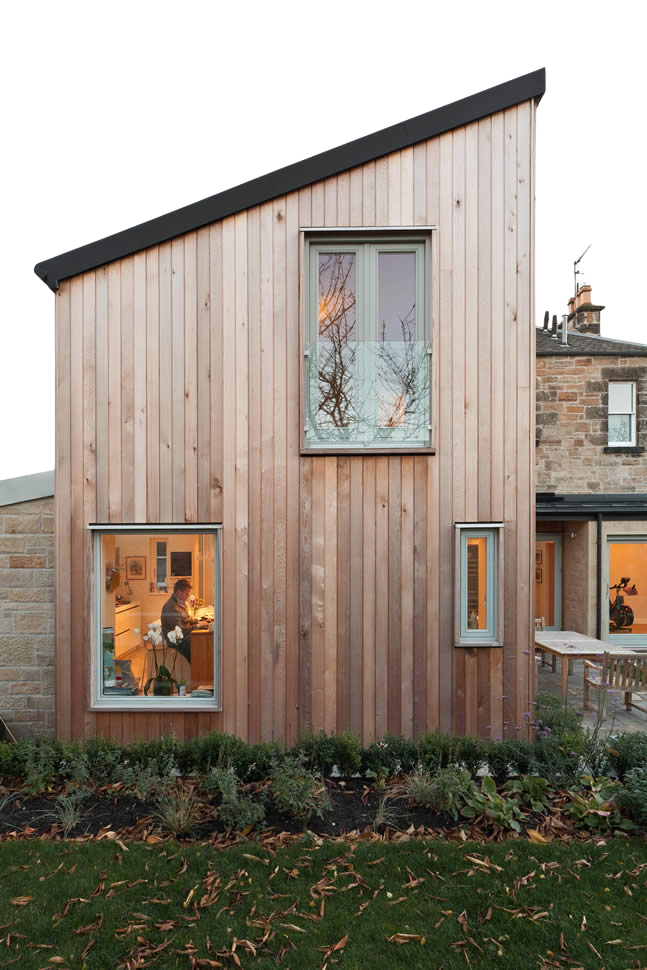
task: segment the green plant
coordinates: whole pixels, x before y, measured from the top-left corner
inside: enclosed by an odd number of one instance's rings
[[[322,818],[324,813],[330,806],[329,795],[323,780],[305,767],[301,758],[288,756],[275,765],[270,776],[270,787],[277,810],[281,813],[293,815],[307,822],[314,813]]]
[[[406,776],[403,784],[398,790],[412,802],[432,808],[435,812],[447,812],[456,820],[460,811],[468,798],[478,792],[468,770],[459,768],[455,765],[449,765],[432,774],[426,769],[422,769],[416,773]]]
[[[503,790],[506,795],[517,798],[522,805],[527,805],[536,813],[543,813],[549,810],[551,806],[550,790],[547,779],[535,776],[522,775],[521,777],[509,780],[504,786]]]
[[[547,692],[539,691],[536,696],[536,702],[533,706],[534,717],[531,721],[539,733],[544,732],[561,737],[566,734],[577,734],[582,732],[582,715],[573,709],[561,698]]]
[[[200,802],[192,788],[184,787],[179,787],[161,796],[158,800],[153,816],[163,829],[175,837],[181,837],[190,835],[198,823],[200,811]]]
[[[221,732],[212,732],[207,735],[198,737],[184,744],[178,751],[177,759],[179,769],[185,774],[193,771],[204,773],[216,766],[231,765],[239,777],[244,777],[248,769],[253,762],[252,747],[236,736]]]
[[[612,765],[620,780],[624,779],[626,773],[647,764],[647,733],[641,732],[624,732],[608,737],[607,749]]]
[[[362,746],[360,738],[356,735],[349,731],[342,731],[336,737],[335,763],[341,776],[350,776],[360,771],[361,763]]]
[[[214,802],[218,811],[218,815],[229,829],[243,831],[262,824],[265,817],[265,810],[263,804],[252,800],[237,777],[232,768],[216,767],[201,780],[201,788]]]
[[[385,794],[380,798],[372,825],[373,831],[376,832],[385,827],[395,827],[398,819],[397,813],[393,807],[388,804],[389,795]]]
[[[535,753],[535,744],[519,739],[506,739],[501,741],[489,740],[483,743],[483,759],[488,768],[489,773],[498,784],[503,784],[509,776],[525,774],[530,772]]]
[[[55,816],[64,836],[67,838],[74,829],[82,822],[84,814],[82,810],[82,802],[85,796],[84,792],[78,792],[71,794],[65,794],[57,797],[55,805]]]
[[[174,776],[168,771],[159,772],[159,765],[154,762],[149,765],[143,765],[126,763],[118,765],[114,773],[114,780],[122,785],[124,789],[131,793],[140,801],[149,801],[154,794],[159,795],[168,794],[173,787],[175,780]]]
[[[367,777],[384,780],[389,777],[397,775],[410,773],[416,770],[420,759],[418,746],[410,740],[397,735],[387,734],[381,740],[371,744],[368,749],[363,750],[361,756],[361,770]]]
[[[24,786],[29,795],[34,796],[51,788],[55,779],[57,764],[54,747],[46,742],[31,741],[25,743],[24,782]]]
[[[643,826],[647,826],[647,763],[641,767],[631,769],[625,774],[623,782],[618,784],[615,794],[615,801],[629,816],[636,823]]]
[[[565,813],[572,819],[577,828],[587,828],[596,831],[605,831],[615,829],[627,830],[634,827],[630,819],[624,818],[614,801],[614,797],[616,793],[616,783],[609,778],[603,777],[595,779],[590,776],[583,776],[582,781],[582,788],[578,791],[568,791],[564,809]]]
[[[124,752],[120,745],[109,739],[98,737],[88,739],[85,743],[84,752],[87,762],[88,769],[95,785],[98,786],[108,783],[112,780],[115,769],[124,756]]]
[[[504,829],[511,829],[517,832],[521,831],[520,821],[525,817],[519,806],[517,799],[506,797],[497,793],[496,784],[490,776],[485,776],[482,781],[481,791],[476,791],[466,798],[466,805],[461,809],[461,814],[468,818],[474,818],[478,816],[484,816],[497,825]]]
[[[304,765],[325,777],[329,777],[337,759],[337,744],[335,736],[320,730],[317,734],[311,732],[300,737],[295,744],[290,754],[303,760]]]

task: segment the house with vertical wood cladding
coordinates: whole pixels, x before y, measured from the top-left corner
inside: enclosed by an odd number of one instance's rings
[[[290,743],[301,731],[351,729],[367,742],[388,732],[412,736],[433,728],[498,737],[517,726],[534,695],[535,413],[534,248],[535,113],[546,83],[541,69],[36,265],[35,272],[56,294],[56,720],[58,736],[110,735],[124,741],[174,731],[181,740],[215,729]]]

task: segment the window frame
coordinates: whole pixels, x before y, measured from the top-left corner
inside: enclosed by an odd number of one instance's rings
[[[637,381],[609,380],[607,390],[607,447],[620,449],[625,448],[636,447],[637,415]],[[609,425],[608,418],[612,415],[627,415],[630,417],[631,439],[628,441],[616,441],[612,440],[608,429]],[[611,385],[618,385],[629,386],[631,389],[632,411],[611,411],[611,395],[610,391]]]
[[[214,712],[222,710],[222,579],[220,539],[222,524],[204,523],[151,524],[147,523],[128,524],[104,523],[91,523],[88,527],[91,546],[92,562],[91,586],[92,594],[91,628],[89,668],[90,672],[89,711],[161,712],[192,712],[205,711]],[[187,534],[213,534],[214,540],[214,698],[166,697],[137,695],[133,697],[114,698],[103,696],[102,688],[103,671],[101,561],[101,538],[105,535],[141,534],[150,539],[167,537],[172,532]],[[171,595],[167,592],[154,595]]]
[[[405,227],[301,227],[302,246],[300,250],[301,262],[300,336],[301,350],[300,383],[301,455],[358,455],[435,454],[433,432],[434,372],[433,333],[431,309],[433,280],[432,267],[433,250],[431,233],[435,226]],[[416,316],[416,330],[423,333],[420,342],[426,344],[429,379],[426,444],[412,444],[396,437],[377,438],[370,442],[325,438],[317,445],[310,436],[307,417],[309,387],[306,378],[306,368],[310,345],[317,340],[318,333],[316,305],[318,282],[316,253],[320,251],[356,252],[356,286],[364,288],[365,307],[357,313],[357,330],[360,340],[367,340],[368,328],[376,328],[372,338],[377,342],[376,308],[378,280],[376,269],[379,251],[407,251],[416,250],[416,307],[420,301],[423,308],[422,313]]]
[[[606,552],[603,563],[603,583],[601,601],[597,604],[601,620],[602,638],[612,644],[626,645],[628,650],[637,649],[642,653],[647,645],[647,633],[612,633],[609,628],[610,618],[610,566],[611,544],[635,544],[647,546],[647,522],[640,524],[645,526],[644,533],[606,533],[605,537],[606,545]],[[607,594],[603,594],[606,588]],[[627,604],[631,606],[631,601]]]
[[[455,647],[503,647],[504,570],[503,535],[504,524],[500,522],[471,522],[467,523],[455,523]],[[472,630],[467,627],[467,542],[469,538],[486,538],[486,600],[488,604],[488,624],[486,630]]]

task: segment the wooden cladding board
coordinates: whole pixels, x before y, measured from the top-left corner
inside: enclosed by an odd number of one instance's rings
[[[292,742],[301,729],[351,729],[368,741],[389,731],[412,736],[431,729],[514,737],[533,692],[532,607],[534,528],[533,166],[535,105],[528,102],[65,282],[57,293],[57,721],[60,737],[107,733],[122,741],[174,731],[180,740],[218,728],[249,738]],[[300,226],[434,225],[430,273],[433,326],[433,435],[435,455],[300,456]],[[92,613],[91,550],[88,522],[221,522],[223,711],[188,713],[91,712],[88,704]],[[465,649],[453,647],[454,522],[503,520],[505,549],[505,647]]]

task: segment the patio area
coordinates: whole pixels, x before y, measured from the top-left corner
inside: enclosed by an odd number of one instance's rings
[[[626,711],[624,704],[623,690],[619,689],[608,692],[606,719],[601,723],[600,736],[605,737],[614,732],[637,731],[647,732],[647,714],[637,710]],[[568,707],[578,711],[583,711],[583,660],[572,660],[573,672],[568,678]],[[549,663],[543,665],[537,662],[538,681],[537,688],[560,698],[561,688],[559,662],[554,673]],[[590,696],[591,710],[584,712],[582,721],[583,727],[593,730],[597,720],[598,691],[591,690]],[[647,707],[647,695],[643,694],[638,702]]]

